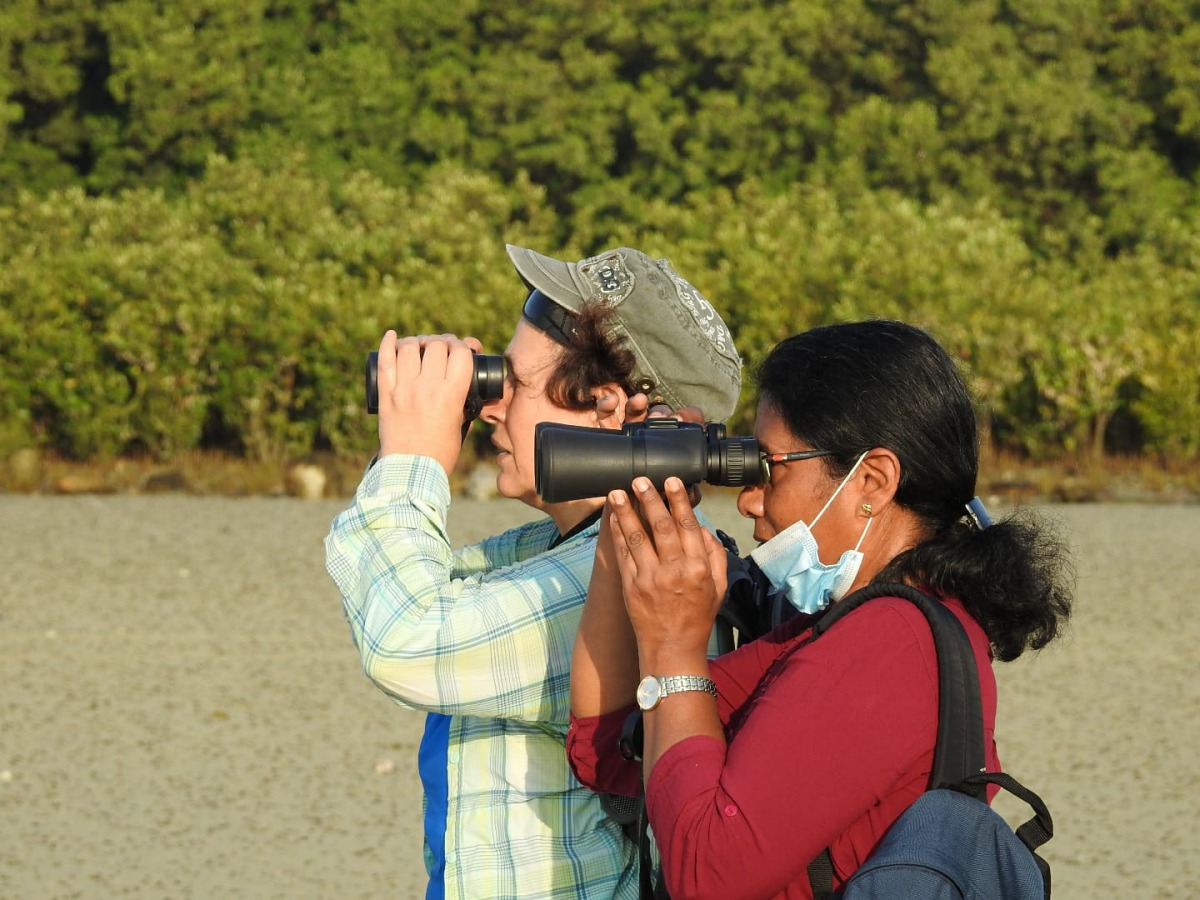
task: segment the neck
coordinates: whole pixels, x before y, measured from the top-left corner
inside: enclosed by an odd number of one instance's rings
[[[553,504],[547,504],[543,508],[556,524],[560,535],[565,535],[596,510],[602,507],[604,503],[604,498],[587,498],[585,499]]]

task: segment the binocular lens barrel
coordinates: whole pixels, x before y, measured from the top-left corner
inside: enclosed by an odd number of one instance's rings
[[[538,423],[535,435],[535,490],[548,503],[603,496],[613,489],[628,489],[636,476],[647,476],[661,492],[667,477],[674,475],[690,486],[703,481],[720,486],[743,486],[760,482],[758,443],[753,437],[724,438],[724,427],[713,422],[704,427],[671,419],[651,419],[618,431],[550,423]]]
[[[502,399],[506,372],[506,364],[503,356],[477,353],[474,357],[474,371],[464,410],[464,417],[468,421],[478,416],[484,403]],[[373,351],[367,354],[365,372],[365,389],[366,411],[370,414],[378,414],[378,351]]]

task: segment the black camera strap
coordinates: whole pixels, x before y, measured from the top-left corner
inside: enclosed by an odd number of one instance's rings
[[[547,551],[552,550],[589,528],[599,520],[602,514],[602,507],[591,513],[564,534],[558,534],[551,541],[547,548]]]

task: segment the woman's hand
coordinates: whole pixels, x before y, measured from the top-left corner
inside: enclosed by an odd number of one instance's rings
[[[640,422],[650,418],[674,418],[679,420],[701,424],[705,423],[703,412],[697,407],[691,406],[675,410],[665,403],[651,404],[648,396],[644,393],[637,393],[630,396],[625,402],[623,423],[627,424]],[[598,419],[602,420],[615,416],[621,408],[620,396],[613,394],[606,394],[595,401]]]
[[[390,329],[382,339],[379,350],[378,368],[380,456],[397,453],[417,454],[433,457],[450,475],[461,453],[463,434],[463,409],[474,369],[474,352],[482,348],[475,338],[460,339],[453,335],[423,335],[400,338]]]
[[[672,658],[694,666],[697,652],[701,661],[705,658],[711,627],[726,587],[726,551],[719,541],[697,521],[686,487],[677,476],[665,480],[666,504],[647,478],[639,477],[633,484],[637,507],[625,491],[613,491],[609,496],[613,546],[628,614],[636,633],[642,671],[657,674],[680,674],[664,668]]]

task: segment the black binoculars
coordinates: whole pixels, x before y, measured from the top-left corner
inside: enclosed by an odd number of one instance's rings
[[[660,492],[667,478],[674,475],[690,486],[701,481],[721,486],[757,485],[762,479],[758,441],[752,437],[725,437],[725,427],[718,423],[699,424],[667,418],[655,418],[627,425],[620,431],[543,422],[535,427],[535,489],[544,502],[552,503],[604,495],[617,488],[628,489],[636,476],[647,476]]]
[[[476,353],[474,357],[474,370],[464,409],[464,421],[469,423],[479,415],[485,403],[501,399],[503,395],[506,372],[506,364],[503,356]],[[366,357],[365,382],[366,409],[369,414],[378,414],[378,351],[372,351]]]

